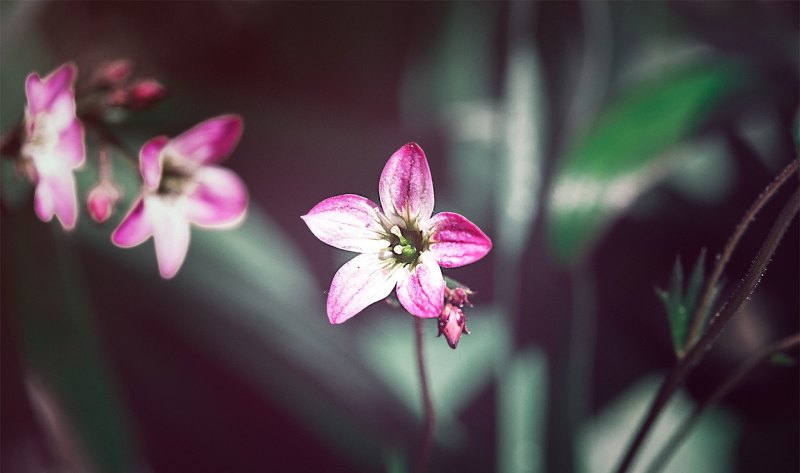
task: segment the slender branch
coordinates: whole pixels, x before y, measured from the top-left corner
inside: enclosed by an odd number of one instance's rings
[[[702,323],[704,319],[701,315],[707,312],[713,298],[714,291],[725,268],[739,241],[757,214],[778,190],[798,169],[798,159],[793,159],[764,190],[757,198],[746,212],[736,227],[718,259],[710,277],[705,286],[700,300],[691,315],[691,321],[685,346],[690,347],[696,342],[703,328]]]
[[[423,319],[418,317],[414,317],[415,322],[416,342],[416,346],[418,366],[424,410],[425,421],[423,438],[416,464],[415,471],[419,473],[425,472],[432,445],[435,420],[435,415],[433,405],[431,400],[429,386],[425,366],[423,343]]]
[[[777,247],[789,225],[800,208],[800,190],[796,190],[781,211],[760,249],[750,269],[735,291],[711,320],[708,328],[699,340],[689,349],[684,357],[678,360],[663,382],[641,425],[637,431],[617,470],[618,473],[627,471],[647,434],[665,405],[689,373],[712,346],[727,323],[752,293],[758,284]]]
[[[765,347],[750,357],[738,367],[736,371],[704,401],[696,406],[692,413],[681,425],[651,464],[648,471],[655,473],[663,469],[688,435],[703,413],[709,406],[716,403],[744,381],[760,364],[775,354],[789,349],[800,344],[800,332]]]

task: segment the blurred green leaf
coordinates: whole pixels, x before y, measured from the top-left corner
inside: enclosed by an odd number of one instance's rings
[[[797,360],[793,357],[785,353],[777,353],[770,357],[769,361],[773,364],[778,366],[782,366],[786,367],[793,366],[797,363]]]
[[[684,293],[683,270],[680,257],[677,257],[671,274],[669,291],[665,291],[657,287],[655,292],[662,301],[668,320],[675,352],[679,357],[683,355],[685,348],[687,334],[690,322],[689,316],[693,313],[698,296],[703,286],[706,249],[703,247],[695,263],[688,283]]]
[[[616,216],[627,208],[646,190],[661,178],[670,173],[680,163],[663,153],[699,126],[720,103],[742,84],[742,74],[734,68],[716,64],[706,64],[666,75],[657,81],[626,94],[613,104],[582,141],[568,153],[558,167],[549,204],[549,241],[556,258],[566,265],[580,260]]]
[[[583,428],[579,438],[582,456],[582,472],[589,473],[614,471],[637,426],[648,408],[659,385],[659,378],[653,376],[643,379],[618,397]],[[679,473],[689,472],[722,473],[733,471],[736,444],[739,436],[738,425],[733,418],[719,409],[713,407],[698,422],[664,471]],[[641,472],[650,465],[661,448],[692,410],[693,406],[689,396],[679,391],[660,416],[644,443],[630,471],[636,473]]]
[[[462,338],[457,349],[452,351],[443,338],[436,338],[438,328],[435,320],[427,321],[424,327],[424,350],[432,401],[437,415],[437,427],[436,438],[444,445],[455,448],[462,442],[464,433],[457,423],[457,415],[492,378],[498,361],[509,355],[510,333],[503,319],[490,311],[475,309],[469,309],[467,324],[473,334]],[[408,313],[397,309],[373,318],[359,341],[363,355],[374,371],[421,420],[423,412],[416,358],[413,319]]]
[[[700,253],[697,258],[691,274],[683,301],[685,306],[690,313],[694,311],[695,306],[697,302],[697,298],[702,288],[705,275],[705,267],[706,249],[702,248]]]
[[[545,463],[545,430],[547,414],[547,367],[544,357],[536,350],[527,350],[511,359],[507,368],[499,382],[498,393],[499,398],[498,453],[498,471],[502,473],[531,473],[544,471]]]
[[[706,204],[720,203],[728,196],[734,184],[736,169],[736,165],[732,158],[725,140],[718,136],[694,139],[670,149],[665,159],[673,159],[680,163],[673,172],[666,180],[666,185],[687,199]]]

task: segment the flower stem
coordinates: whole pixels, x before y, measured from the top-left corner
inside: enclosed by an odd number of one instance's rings
[[[422,442],[414,471],[418,473],[425,472],[432,445],[435,420],[435,415],[433,405],[431,400],[429,386],[425,366],[423,342],[423,319],[418,317],[414,317],[415,322],[416,342],[416,346],[418,366],[424,410],[425,421]]]
[[[704,401],[696,406],[692,413],[681,425],[651,464],[648,471],[655,473],[663,469],[667,464],[672,455],[676,452],[704,411],[711,405],[717,402],[744,381],[761,363],[777,353],[787,350],[800,344],[800,333],[792,335],[763,348],[749,358],[737,368],[737,370]]]
[[[747,274],[733,293],[709,322],[708,328],[696,343],[690,347],[683,358],[678,359],[672,369],[665,378],[644,419],[627,450],[617,470],[618,473],[622,473],[628,470],[637,452],[661,411],[673,394],[683,383],[686,377],[712,346],[727,323],[754,291],[785,232],[800,208],[800,190],[796,190],[784,206],[768,234]]]
[[[765,189],[751,205],[738,224],[718,259],[710,277],[707,282],[700,300],[693,311],[685,346],[690,347],[696,342],[703,328],[704,317],[701,315],[708,311],[718,282],[733,252],[744,233],[757,214],[776,192],[798,169],[798,159],[793,159],[782,171]]]

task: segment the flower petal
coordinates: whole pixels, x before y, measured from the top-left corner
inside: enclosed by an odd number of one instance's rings
[[[374,254],[361,254],[344,264],[337,272],[332,281],[327,301],[327,311],[329,319],[332,324],[338,324],[346,321],[368,306],[388,296],[397,283],[398,278],[403,275],[402,267],[395,265],[393,259],[381,260]]]
[[[160,158],[161,152],[168,142],[167,136],[159,136],[149,140],[142,146],[139,156],[139,164],[140,172],[146,186],[152,190],[157,189],[161,180],[163,163]]]
[[[397,295],[400,303],[411,314],[419,317],[428,318],[438,317],[443,309],[445,283],[440,268],[430,253],[423,253],[419,258],[417,264],[408,276],[397,284]]]
[[[29,74],[26,80],[26,94],[30,113],[37,114],[48,109],[56,98],[60,95],[62,91],[69,90],[73,83],[74,79],[77,74],[77,67],[72,63],[66,63],[55,70],[42,80],[37,73],[33,73]]]
[[[68,126],[61,132],[55,151],[59,158],[65,160],[70,169],[78,167],[84,163],[85,157],[84,131],[80,121],[74,118]]]
[[[111,235],[111,239],[114,244],[120,247],[127,248],[139,245],[145,241],[152,233],[152,227],[146,212],[144,199],[140,197],[134,204],[131,209]]]
[[[198,164],[207,164],[220,161],[230,153],[239,141],[243,128],[242,119],[237,115],[223,115],[205,121],[195,126],[172,140],[171,144],[179,154]]]
[[[390,157],[382,172],[379,183],[380,200],[384,211],[388,218],[399,224],[406,222],[411,229],[420,229],[430,217],[434,206],[434,196],[432,180],[427,160],[423,151],[416,143],[409,143],[402,147]]]
[[[311,209],[307,214],[301,217],[315,236],[323,242],[340,249],[363,253],[377,252],[389,246],[388,234],[379,219],[377,205],[368,199],[357,195],[348,194],[332,197],[324,200]]]
[[[492,242],[475,224],[459,214],[450,212],[444,212],[434,215],[428,223],[429,233],[429,249],[441,267],[449,268],[462,266],[477,261],[488,253],[492,247]]]
[[[43,221],[50,221],[55,214],[65,230],[72,230],[75,226],[77,218],[77,198],[75,180],[73,175],[68,169],[64,172],[49,174],[39,174],[34,199],[34,205],[37,216]]]
[[[151,221],[157,260],[161,276],[166,279],[172,278],[178,272],[187,254],[190,238],[190,225],[184,214],[175,206],[157,197],[148,198],[148,215]]]
[[[210,228],[230,228],[241,222],[245,214],[248,201],[247,189],[240,177],[234,172],[224,168],[213,166],[199,168],[194,177],[198,185],[187,197],[186,217],[193,223]]]

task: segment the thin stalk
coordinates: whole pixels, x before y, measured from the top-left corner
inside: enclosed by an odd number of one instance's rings
[[[737,370],[704,401],[696,406],[691,415],[681,425],[651,464],[648,471],[654,473],[662,470],[686,438],[705,410],[710,406],[716,403],[739,385],[762,363],[777,353],[787,350],[800,344],[800,332],[767,346],[751,356],[737,368]]]
[[[703,314],[708,311],[713,298],[714,291],[725,268],[739,241],[757,214],[778,190],[798,169],[798,159],[793,159],[764,190],[753,203],[739,222],[719,257],[705,286],[700,300],[692,313],[690,326],[686,340],[685,347],[690,347],[696,342],[703,328]]]
[[[711,347],[727,323],[754,291],[789,225],[800,208],[800,190],[796,190],[782,209],[760,249],[750,269],[734,292],[711,320],[708,328],[697,342],[687,352],[685,356],[677,361],[662,383],[657,394],[626,452],[616,472],[622,473],[628,470],[637,452],[658,416],[673,394],[683,383],[686,377]]]
[[[418,473],[423,473],[426,469],[432,445],[435,420],[435,415],[433,405],[431,400],[429,386],[425,366],[423,340],[423,319],[418,317],[414,317],[415,323],[417,360],[424,410],[425,423],[422,442],[414,471]]]

